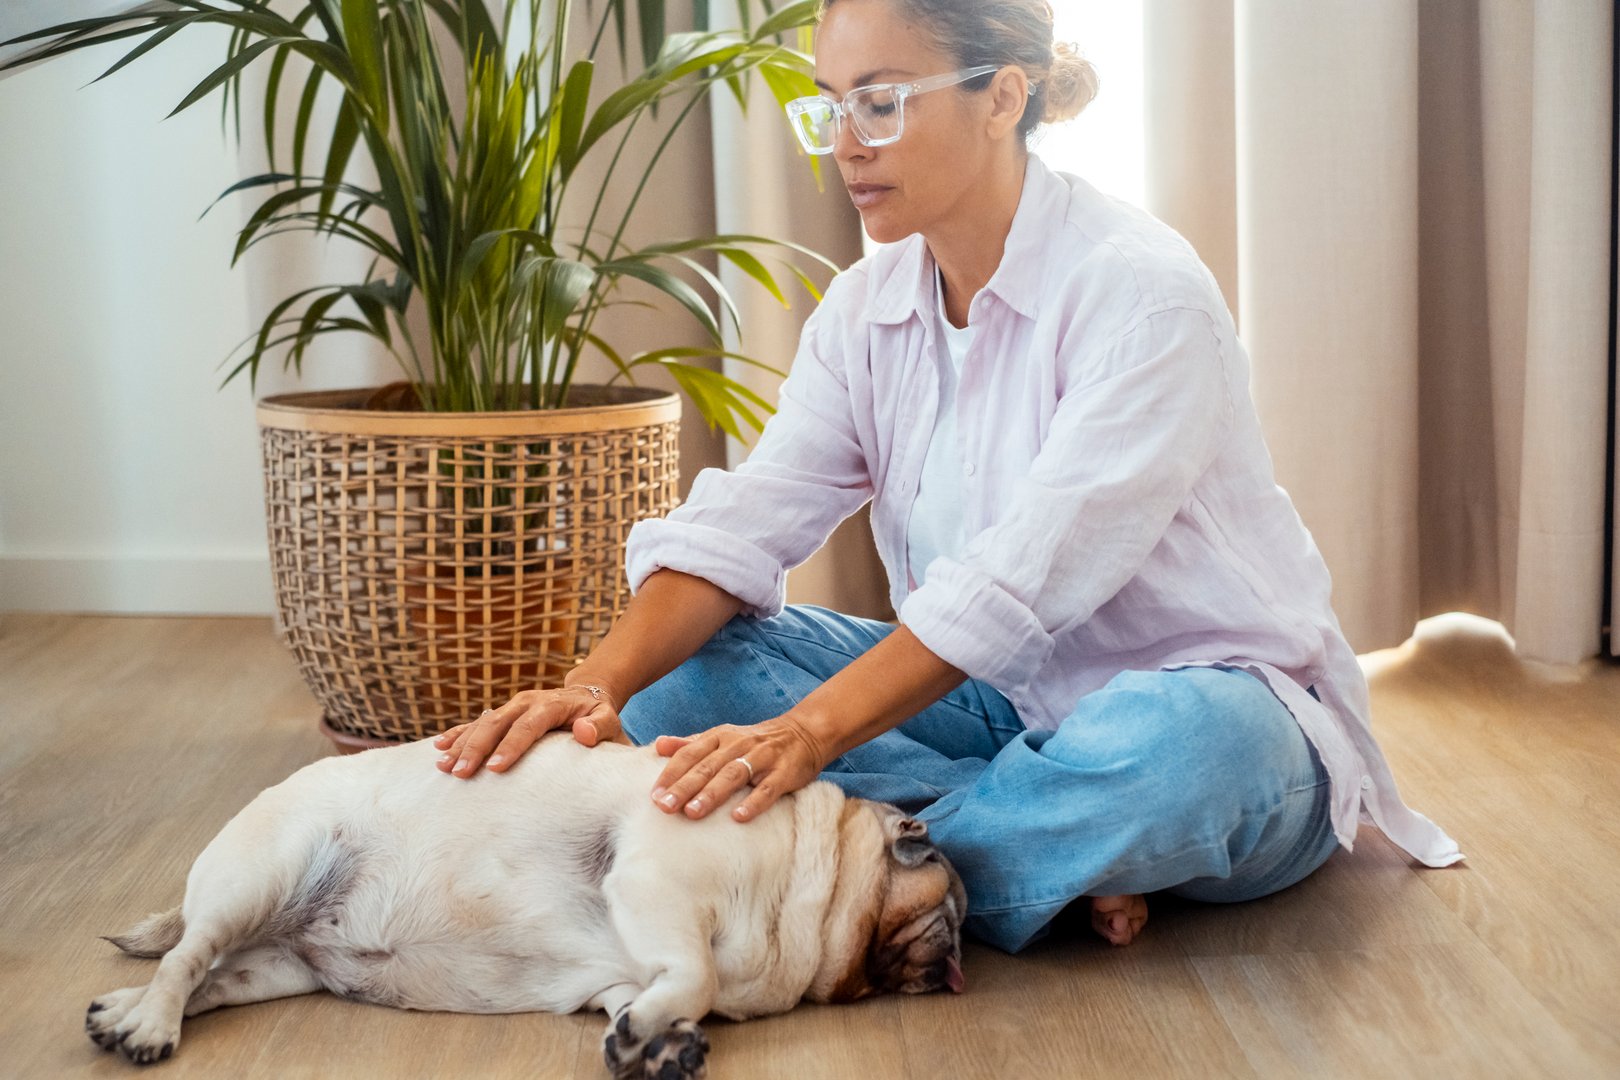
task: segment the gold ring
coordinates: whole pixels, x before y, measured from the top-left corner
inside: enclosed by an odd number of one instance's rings
[[[741,757],[736,759],[742,763],[748,771],[749,777],[748,784],[752,786],[754,779],[754,770],[751,764],[747,761],[746,757]]]

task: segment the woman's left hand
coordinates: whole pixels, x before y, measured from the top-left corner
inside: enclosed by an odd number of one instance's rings
[[[799,722],[784,716],[749,726],[721,725],[690,737],[660,736],[654,744],[659,755],[670,758],[652,791],[653,802],[668,813],[683,812],[691,819],[701,819],[744,787],[753,786],[753,792],[731,812],[735,821],[750,821],[784,795],[794,792],[816,779],[825,762],[817,742]]]

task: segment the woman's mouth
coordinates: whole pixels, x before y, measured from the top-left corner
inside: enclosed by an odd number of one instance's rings
[[[865,209],[882,200],[894,188],[887,186],[862,182],[857,182],[846,185],[853,203],[857,209]]]

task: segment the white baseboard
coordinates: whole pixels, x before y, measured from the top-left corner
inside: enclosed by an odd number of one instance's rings
[[[0,555],[0,611],[144,614],[270,615],[275,611],[268,557],[205,557],[178,559],[127,557],[75,557]]]

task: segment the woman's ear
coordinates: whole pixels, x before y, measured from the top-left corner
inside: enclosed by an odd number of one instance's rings
[[[991,110],[988,120],[988,133],[994,138],[1003,137],[1016,129],[1025,109],[1031,101],[1029,80],[1026,72],[1019,65],[1006,65],[993,74],[991,83],[986,92],[991,103]]]

